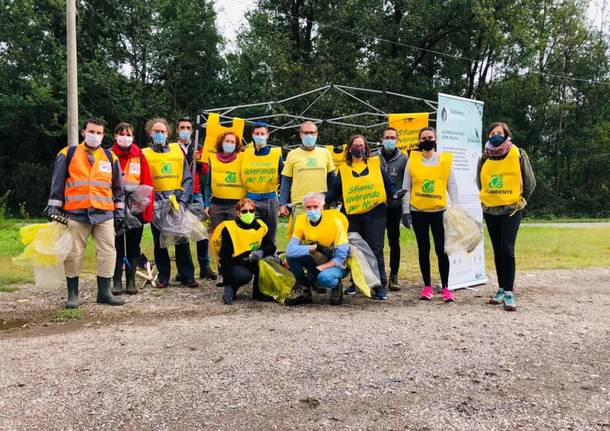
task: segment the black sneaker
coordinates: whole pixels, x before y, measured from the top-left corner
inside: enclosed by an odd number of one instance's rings
[[[402,289],[401,288],[398,284],[397,276],[396,274],[392,274],[390,275],[389,284],[389,290],[394,291],[399,291]]]
[[[223,296],[223,300],[224,304],[228,305],[232,304],[235,297],[235,292],[232,286],[228,285],[225,285],[224,288]]]
[[[200,275],[200,279],[218,280],[217,279],[218,277],[217,273],[213,272],[212,269],[208,266],[206,266],[201,268]]]
[[[284,301],[285,305],[294,306],[312,302],[312,297],[311,288],[297,284],[296,284],[291,293]]]
[[[337,286],[334,288],[330,290],[330,305],[341,305],[343,302],[343,291],[342,286],[340,281]]]

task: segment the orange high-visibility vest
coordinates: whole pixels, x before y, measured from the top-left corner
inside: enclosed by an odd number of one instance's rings
[[[115,159],[115,155],[108,156],[104,149],[99,148],[90,153],[84,148],[84,144],[80,143],[76,148],[68,166],[68,177],[65,184],[64,195],[64,211],[94,208],[106,211],[113,211],[120,206],[114,202],[112,188],[112,164]],[[88,159],[88,154],[92,154],[94,159],[92,166]]]
[[[137,157],[130,157],[125,165],[122,180],[123,178],[123,186],[136,186],[140,185],[141,167],[141,159],[138,155]]]

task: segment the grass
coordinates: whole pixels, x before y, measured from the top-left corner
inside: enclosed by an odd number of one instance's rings
[[[52,320],[56,322],[64,322],[70,320],[80,319],[82,316],[82,309],[61,309],[56,312]]]
[[[520,230],[517,240],[517,270],[552,269],[563,269],[610,266],[610,227],[584,229],[572,228],[553,228],[541,226],[523,226]],[[41,220],[11,220],[4,220],[0,226],[0,292],[14,291],[13,284],[33,282],[33,272],[31,268],[17,266],[12,263],[11,258],[16,256],[24,249],[19,240],[19,229],[26,224],[40,222]],[[402,255],[401,276],[410,280],[419,278],[419,271],[417,263],[417,248],[412,230],[401,229],[401,243]],[[95,274],[95,250],[90,240],[83,268],[85,273]],[[145,228],[142,244],[142,250],[151,260],[153,255],[152,236],[149,228]],[[280,223],[278,230],[278,250],[286,250],[286,223]],[[489,239],[486,235],[486,264],[488,271],[493,271],[493,255]],[[436,268],[434,253],[431,253],[432,267]],[[197,255],[193,244],[192,249],[193,256]],[[389,250],[386,246],[386,257]]]

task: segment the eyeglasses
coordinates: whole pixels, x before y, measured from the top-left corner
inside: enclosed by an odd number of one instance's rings
[[[255,213],[257,211],[254,209],[244,209],[240,210],[240,213],[243,214],[251,213]]]

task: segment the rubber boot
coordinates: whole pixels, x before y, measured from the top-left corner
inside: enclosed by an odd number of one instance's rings
[[[236,293],[232,285],[224,285],[223,300],[224,304],[228,305],[232,305]]]
[[[113,276],[113,281],[112,294],[115,295],[120,295],[123,293],[122,278],[123,271],[122,269],[122,265],[117,265]]]
[[[343,304],[343,290],[341,282],[339,282],[336,287],[330,290],[330,305],[335,305],[335,306]]]
[[[97,279],[97,285],[98,289],[97,298],[97,303],[103,304],[116,305],[123,305],[124,301],[114,296],[111,291],[110,286],[112,279],[98,276]]]
[[[79,307],[78,291],[79,277],[67,277],[66,280],[67,280],[68,298],[65,307],[69,309],[75,309]]]
[[[126,293],[130,295],[137,294],[138,292],[137,288],[135,284],[136,269],[135,259],[129,259],[130,267],[126,271]]]

